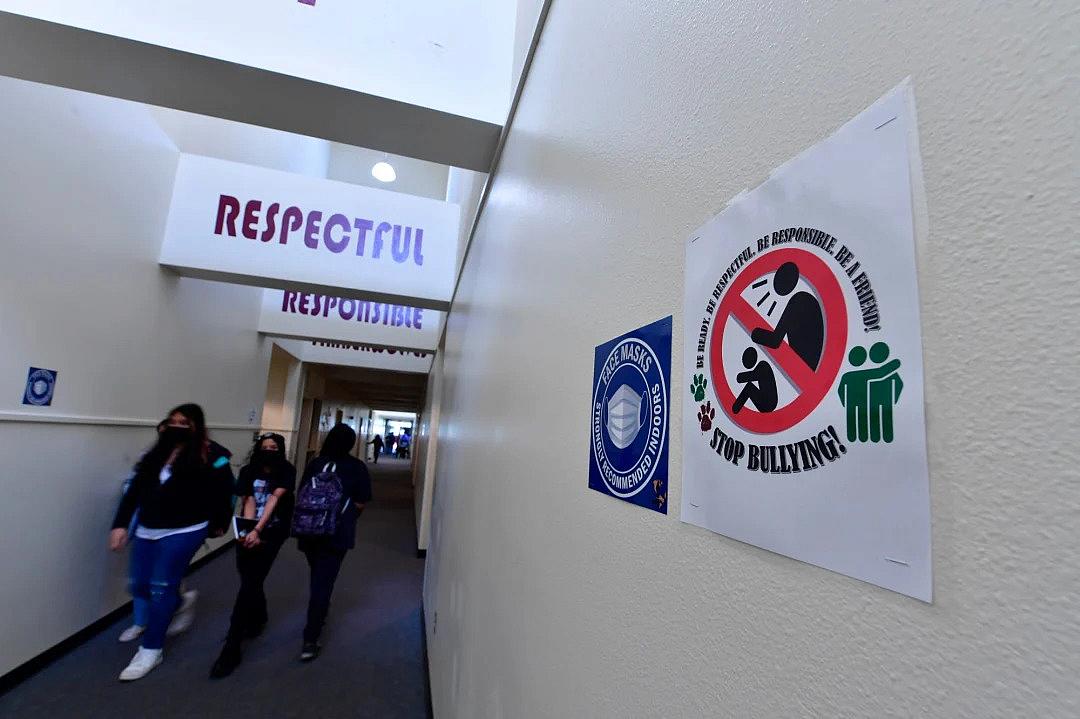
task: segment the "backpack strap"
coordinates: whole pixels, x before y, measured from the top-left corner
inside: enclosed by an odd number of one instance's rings
[[[332,462],[328,462],[324,467],[322,471],[323,473],[330,472],[336,472],[336,463]],[[316,474],[312,474],[311,481],[313,487],[317,487]]]

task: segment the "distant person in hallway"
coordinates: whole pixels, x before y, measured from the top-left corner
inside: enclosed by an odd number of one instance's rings
[[[310,568],[310,595],[300,660],[305,662],[315,659],[320,651],[319,641],[329,609],[332,591],[346,553],[355,546],[356,522],[366,503],[371,500],[371,481],[365,464],[350,454],[356,442],[356,434],[348,425],[338,424],[328,433],[320,453],[306,468],[298,489],[292,532],[297,536],[299,549],[304,553]]]
[[[403,433],[398,441],[398,447],[397,456],[400,458],[408,458],[410,449],[411,439],[410,435],[407,431]]]
[[[268,620],[264,583],[283,543],[288,537],[291,523],[296,479],[296,468],[287,460],[285,439],[281,434],[267,433],[257,438],[248,462],[240,471],[236,492],[240,499],[239,516],[257,520],[255,528],[244,537],[237,548],[236,558],[240,584],[224,646],[209,675],[213,678],[222,678],[231,674],[242,661],[242,641],[260,636]]]
[[[133,597],[146,603],[148,609],[141,647],[119,677],[122,682],[140,679],[161,663],[165,638],[171,624],[174,633],[190,627],[194,606],[183,607],[178,588],[193,556],[208,534],[218,536],[224,532],[232,513],[233,478],[226,450],[208,439],[203,411],[198,405],[184,404],[172,410],[156,444],[139,463],[129,489],[120,502],[110,535],[110,548],[117,552],[128,543],[128,526],[138,511],[131,556],[130,589]]]
[[[397,442],[397,438],[392,432],[387,434],[386,439],[385,452],[391,456],[394,456]]]
[[[373,440],[369,443],[373,445],[374,450],[373,459],[373,463],[377,464],[379,457],[383,450],[384,442],[381,435],[376,434]]]

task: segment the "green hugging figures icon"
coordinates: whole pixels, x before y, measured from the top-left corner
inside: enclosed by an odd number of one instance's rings
[[[899,400],[904,386],[899,374],[900,360],[895,358],[886,362],[891,351],[885,342],[877,342],[867,351],[864,347],[856,346],[849,351],[848,360],[853,367],[860,368],[869,360],[879,366],[848,371],[841,378],[838,389],[840,399],[847,412],[847,438],[849,442],[880,442],[891,443],[894,438],[893,415],[894,406]]]
[[[693,376],[692,383],[690,389],[692,395],[696,402],[700,402],[704,401],[706,394],[705,390],[708,384],[708,382],[701,373]]]

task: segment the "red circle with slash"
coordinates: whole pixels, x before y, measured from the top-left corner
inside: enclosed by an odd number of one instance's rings
[[[795,248],[786,248],[769,252],[750,263],[728,287],[715,315],[710,347],[711,376],[714,390],[721,406],[734,423],[747,431],[760,434],[771,434],[788,429],[799,423],[818,407],[829,392],[842,365],[847,343],[848,321],[843,291],[835,275],[821,258],[809,251]],[[750,283],[772,273],[788,261],[798,266],[800,277],[812,286],[822,304],[825,333],[823,351],[816,370],[811,369],[785,340],[775,349],[760,347],[800,394],[795,400],[771,412],[759,412],[744,405],[737,414],[731,411],[736,399],[729,386],[723,359],[723,337],[728,317],[732,317],[749,335],[756,328],[775,329],[742,295]]]

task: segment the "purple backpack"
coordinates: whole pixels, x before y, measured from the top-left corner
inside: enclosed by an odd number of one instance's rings
[[[338,518],[345,508],[345,496],[342,480],[336,473],[336,463],[328,463],[321,472],[314,475],[299,488],[292,521],[291,534],[297,537],[331,537],[335,535],[338,524]]]

